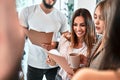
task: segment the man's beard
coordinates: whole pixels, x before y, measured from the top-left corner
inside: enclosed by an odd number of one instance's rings
[[[43,0],[43,3],[45,7],[49,9],[53,8],[54,4],[55,4],[56,0],[54,0],[54,3],[52,5],[48,4],[47,4],[45,0]]]

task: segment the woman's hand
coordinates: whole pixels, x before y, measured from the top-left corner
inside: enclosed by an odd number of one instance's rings
[[[71,38],[71,33],[69,32],[67,32],[62,35],[68,40],[72,39]]]
[[[67,74],[68,78],[71,79],[72,79],[72,78],[74,74],[68,73]]]
[[[67,75],[69,79],[73,79],[72,78],[74,75],[80,68],[75,69],[71,68],[73,71],[73,73],[68,73],[67,71]]]
[[[84,67],[87,65],[88,61],[87,57],[81,54],[80,55],[80,61],[81,67],[85,66]]]
[[[53,59],[48,56],[46,62],[48,64],[52,66],[55,66],[56,64],[56,63]]]

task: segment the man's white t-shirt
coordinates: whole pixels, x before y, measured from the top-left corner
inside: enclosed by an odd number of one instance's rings
[[[28,7],[24,9],[23,10],[20,15],[19,17],[21,25],[27,27],[29,27],[31,29],[42,32],[55,32],[55,33],[59,32],[63,33],[62,32],[68,31],[67,25],[67,21],[65,17],[66,16],[61,13],[61,12],[54,8],[49,14],[47,14],[41,9],[40,5],[35,5]],[[28,38],[29,43],[28,48],[29,48],[28,57],[28,64],[33,67],[38,68],[45,69],[49,69],[50,67],[47,63],[46,65],[46,61],[47,55],[42,47],[32,44]],[[54,35],[52,40],[55,41],[57,41],[56,36],[57,35]]]

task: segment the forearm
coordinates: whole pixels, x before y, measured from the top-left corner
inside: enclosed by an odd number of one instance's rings
[[[96,75],[96,76],[93,76],[93,78],[94,80],[98,80],[99,79],[99,80],[118,80],[115,71],[96,71],[94,74],[94,75]],[[94,78],[95,78],[95,79]]]
[[[118,76],[117,78],[115,71],[101,71],[90,69],[83,69],[79,70],[73,77],[72,80],[118,80]]]

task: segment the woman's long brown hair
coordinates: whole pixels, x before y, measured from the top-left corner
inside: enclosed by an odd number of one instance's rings
[[[71,30],[72,28],[71,32],[72,30],[71,35],[71,48],[76,47],[74,46],[78,45],[78,40],[77,36],[74,31],[73,28],[74,21],[76,17],[81,16],[84,18],[86,27],[86,33],[84,37],[84,42],[86,43],[88,50],[87,48],[88,56],[91,52],[91,48],[92,50],[93,45],[96,41],[96,37],[95,28],[92,18],[91,14],[90,13],[87,9],[81,8],[77,10],[76,10],[72,18],[72,25],[70,26],[72,26]]]

